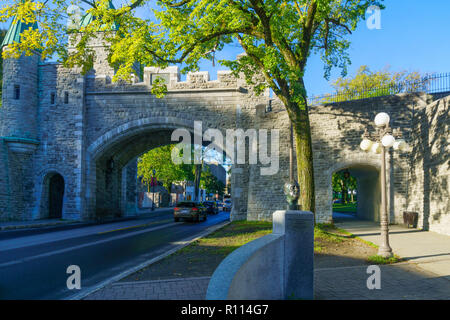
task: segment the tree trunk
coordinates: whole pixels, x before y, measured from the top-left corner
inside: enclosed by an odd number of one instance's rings
[[[342,191],[342,193],[343,203],[346,204],[348,203],[348,189],[344,187]]]
[[[303,107],[297,106],[297,110],[294,114],[295,118],[293,122],[294,132],[296,140],[296,149],[297,167],[298,181],[300,188],[299,206],[301,206],[301,210],[310,211],[315,213],[314,176],[312,146],[310,125],[308,111],[306,106]]]

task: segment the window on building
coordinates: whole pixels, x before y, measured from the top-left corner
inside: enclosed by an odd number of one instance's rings
[[[55,104],[56,94],[55,93],[51,93],[50,101],[53,106]]]
[[[64,103],[67,104],[69,103],[69,93],[67,92],[65,92],[64,97]]]
[[[14,98],[15,100],[19,100],[20,98],[20,87],[19,85],[15,85],[14,88]]]

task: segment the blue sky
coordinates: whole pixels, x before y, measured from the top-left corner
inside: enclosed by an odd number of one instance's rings
[[[418,71],[423,73],[432,72],[450,72],[450,0],[384,0],[386,8],[381,14],[381,30],[369,30],[364,20],[349,38],[351,45],[349,52],[352,64],[349,68],[349,75],[353,75],[360,65],[368,65],[371,70],[376,71],[390,65],[392,71],[406,70],[411,71]],[[309,60],[305,77],[305,82],[309,96],[326,93],[333,91],[329,83],[323,76],[323,63],[319,57],[312,55]],[[217,59],[233,59],[243,50],[238,47],[229,47],[216,55]],[[201,65],[201,71],[210,71],[211,79],[216,79],[216,71],[226,69],[218,64],[213,68],[211,61],[204,61]],[[333,80],[340,76],[340,69],[334,69],[329,80]],[[118,8],[125,0],[113,0]],[[0,27],[8,27],[3,22]]]

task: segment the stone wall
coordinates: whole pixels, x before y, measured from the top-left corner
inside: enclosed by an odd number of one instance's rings
[[[407,207],[408,211],[414,211],[419,213],[418,227],[444,234],[450,235],[450,177],[449,179],[450,165],[449,128],[449,109],[450,97],[448,96],[430,104],[423,109],[418,111],[415,115],[413,124],[415,129],[413,135],[413,149],[411,155],[410,170],[408,170],[409,185],[408,186],[408,203]]]
[[[38,140],[41,142],[33,157],[35,186],[33,194],[32,207],[32,215],[33,219],[46,218],[44,198],[46,178],[55,173],[59,173],[64,178],[65,184],[65,190],[63,204],[63,218],[68,219],[79,218],[80,213],[83,209],[82,205],[83,191],[83,176],[82,171],[84,167],[83,163],[84,99],[84,77],[76,70],[68,70],[57,64],[44,64],[39,67],[40,86],[39,91],[39,121]],[[54,101],[51,100],[54,93]]]
[[[363,152],[359,147],[362,135],[366,127],[373,133],[375,129],[373,122],[376,114],[380,112],[387,112],[391,118],[390,124],[394,128],[400,128],[404,138],[408,141],[412,139],[411,134],[413,130],[413,116],[416,111],[424,108],[428,101],[428,96],[421,94],[399,94],[395,95],[311,107],[310,112],[313,145],[316,194],[316,213],[318,221],[331,221],[332,196],[331,179],[333,173],[346,168],[353,174],[364,180],[371,171],[379,171],[381,166],[381,156]],[[391,149],[387,157],[387,191],[391,196],[388,200],[388,210],[391,223],[401,223],[402,212],[406,209],[407,195],[407,172],[409,168],[409,154],[396,152]],[[375,201],[365,200],[374,207],[380,205],[376,195],[367,196]],[[373,214],[367,213],[367,217],[377,220]],[[366,186],[370,189],[374,187]]]

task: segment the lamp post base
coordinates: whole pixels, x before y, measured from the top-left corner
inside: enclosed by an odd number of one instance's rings
[[[380,247],[378,253],[378,255],[384,258],[389,258],[393,257],[392,249],[388,247]]]

